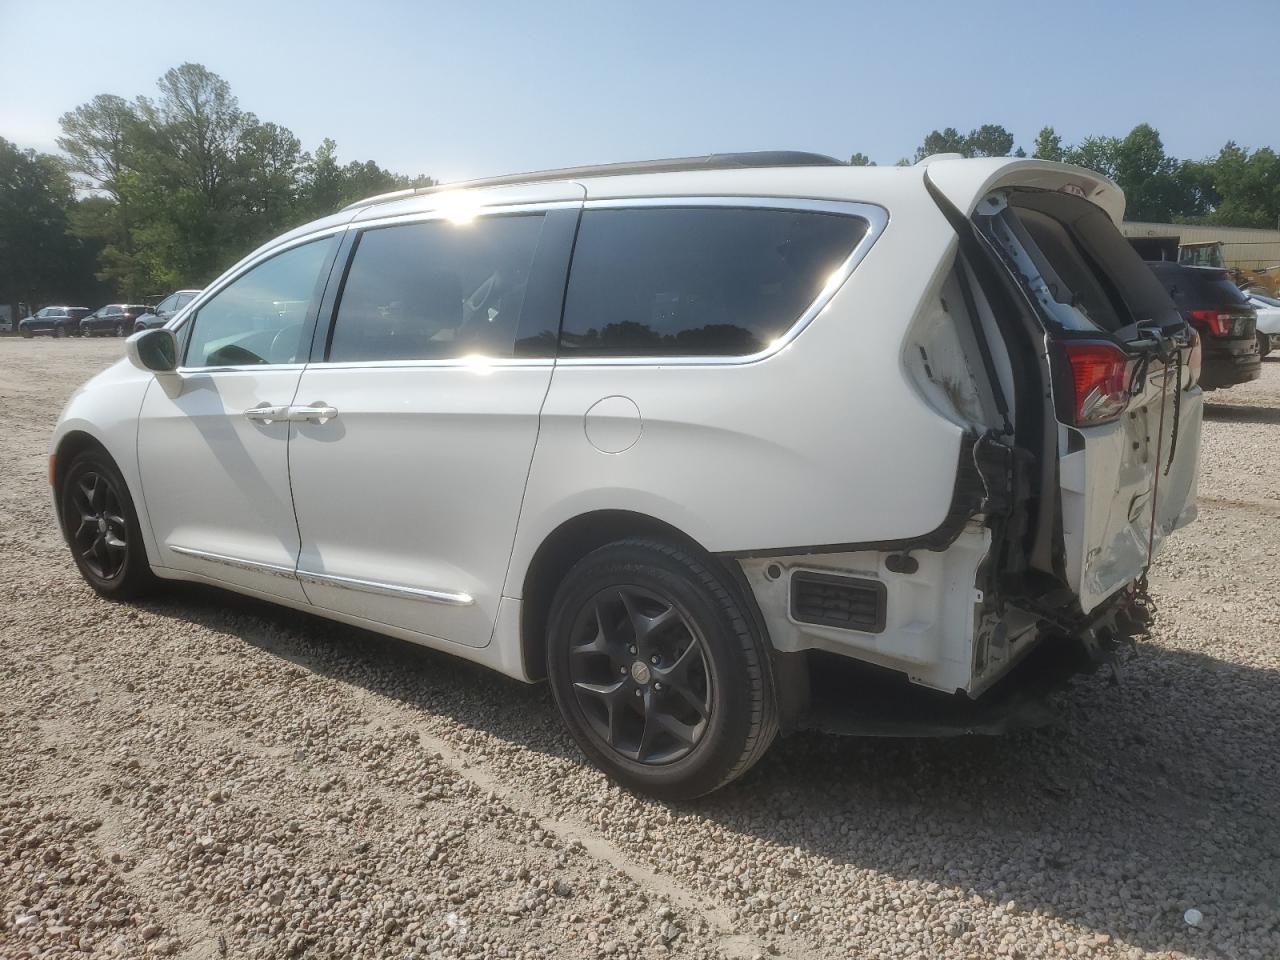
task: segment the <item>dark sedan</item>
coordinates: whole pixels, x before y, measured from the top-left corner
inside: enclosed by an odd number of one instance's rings
[[[86,336],[103,335],[121,337],[132,333],[137,319],[150,311],[146,305],[118,304],[110,304],[100,308],[80,321],[80,333]]]
[[[154,309],[148,307],[148,312],[137,319],[133,327],[135,331],[163,326],[170,319],[200,293],[200,290],[188,289],[174,292],[159,303]]]

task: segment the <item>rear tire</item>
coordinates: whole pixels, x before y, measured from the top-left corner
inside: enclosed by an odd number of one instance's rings
[[[90,449],[76,455],[64,472],[59,491],[59,503],[64,535],[81,576],[99,595],[111,600],[126,600],[139,597],[154,589],[158,581],[149,565],[136,512],[123,477],[110,457],[99,449]]]
[[[117,323],[114,328],[114,336],[119,338],[124,336],[124,328],[122,324]]]
[[[621,784],[664,800],[688,799],[712,792],[746,772],[766,751],[777,733],[777,711],[771,682],[767,644],[737,599],[731,581],[707,559],[683,547],[654,540],[632,539],[606,545],[579,561],[564,578],[552,602],[548,625],[547,666],[552,693],[570,732],[588,758]]]
[[[53,336],[56,338],[62,338],[66,336],[66,331],[64,327],[60,325],[55,325],[53,329]]]
[[[20,330],[20,335],[22,338],[29,339],[33,338],[34,334],[29,328],[23,327]]]
[[[1258,332],[1257,336],[1260,358],[1265,359],[1271,351],[1271,339],[1269,335]]]

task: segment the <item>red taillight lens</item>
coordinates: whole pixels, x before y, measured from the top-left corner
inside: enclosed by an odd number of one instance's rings
[[[1232,314],[1215,310],[1194,310],[1190,312],[1192,321],[1202,324],[1212,336],[1225,336],[1230,332],[1233,321]]]
[[[1060,344],[1071,375],[1071,405],[1068,422],[1078,425],[1097,424],[1114,418],[1124,411],[1128,405],[1131,374],[1131,361],[1127,354],[1113,344],[1096,341],[1068,341]]]

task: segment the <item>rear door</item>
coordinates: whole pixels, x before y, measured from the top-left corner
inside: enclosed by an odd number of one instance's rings
[[[352,225],[353,248],[336,295],[324,310],[325,326],[298,387],[289,457],[293,500],[301,536],[298,575],[310,600],[318,607],[470,646],[485,646],[491,637],[552,368],[561,305],[580,199],[544,204],[512,205],[465,215],[452,208]]]
[[[1079,198],[1063,194],[1011,189],[989,195],[979,207],[974,219],[1035,302],[1045,323],[1056,413],[1063,573],[1085,613],[1142,574],[1167,534],[1194,518],[1200,420],[1200,392],[1191,388],[1191,335],[1154,277],[1103,212]]]
[[[987,180],[936,177],[951,188],[947,198],[969,212],[995,258],[1002,262],[1044,328],[1043,349],[1052,387],[1055,427],[1047,442],[1056,461],[1056,503],[1047,515],[1054,528],[1053,571],[1073,589],[1085,613],[1141,575],[1169,532],[1194,519],[1202,397],[1192,378],[1192,337],[1162,287],[1114,226],[1124,207],[1113,185],[1097,175],[1058,164],[1011,164]]]

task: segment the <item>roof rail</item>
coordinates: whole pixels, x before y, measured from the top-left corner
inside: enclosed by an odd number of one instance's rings
[[[531,183],[579,178],[683,171],[746,168],[847,165],[842,161],[823,154],[800,151],[783,151],[779,150],[712,154],[694,157],[647,160],[572,167],[505,175],[403,190],[363,199],[342,208],[348,210],[414,195],[462,189]]]

